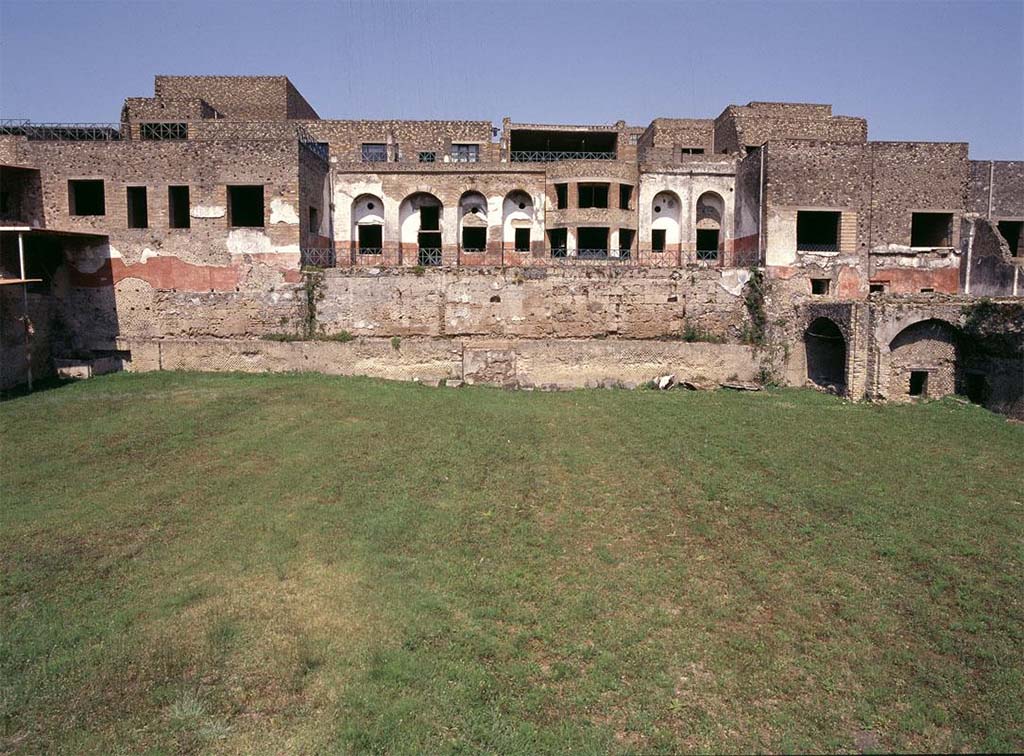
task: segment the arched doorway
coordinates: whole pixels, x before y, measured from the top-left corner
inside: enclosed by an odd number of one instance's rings
[[[442,261],[442,204],[438,198],[428,192],[419,192],[404,199],[400,206],[399,217],[403,250],[414,246],[417,251],[418,265],[429,266],[441,265]]]
[[[893,338],[889,345],[890,357],[889,389],[891,397],[908,397],[937,398],[956,393],[959,387],[960,338],[957,329],[947,322],[936,319],[927,319],[906,327]]]
[[[817,386],[832,390],[841,395],[846,394],[846,341],[839,327],[830,318],[820,317],[812,321],[804,333],[804,340],[808,380]]]
[[[702,193],[696,202],[696,255],[698,260],[718,260],[721,241],[721,234],[725,204],[723,198],[716,193],[711,191]]]

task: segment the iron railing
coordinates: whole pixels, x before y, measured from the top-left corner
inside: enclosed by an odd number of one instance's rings
[[[148,122],[139,124],[140,138],[144,140],[188,140],[188,125],[184,122]]]
[[[712,250],[696,250],[696,259],[703,261],[713,261],[718,260],[719,252],[716,248]]]
[[[622,259],[626,260],[630,259],[630,249],[624,249],[585,248],[578,248],[576,251],[576,256],[582,259]]]
[[[121,130],[121,124],[97,122],[91,123],[34,123],[25,119],[0,119],[0,135],[15,136],[24,136],[31,140],[92,141],[114,141],[126,138]]]
[[[838,252],[839,248],[837,243],[823,244],[817,244],[802,242],[797,242],[797,250],[803,252]]]
[[[362,246],[358,248],[358,254],[365,255],[379,255],[383,254],[383,248],[379,247],[362,247]]]
[[[418,263],[422,266],[438,266],[442,264],[442,250],[439,248],[420,248],[418,251]]]
[[[618,157],[616,152],[567,151],[514,151],[510,153],[510,162],[553,162],[567,160],[614,160]]]
[[[336,267],[336,256],[334,248],[300,248],[300,263],[302,268],[331,268]]]

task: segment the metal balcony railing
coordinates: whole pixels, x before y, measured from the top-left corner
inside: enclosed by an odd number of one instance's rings
[[[184,122],[155,122],[153,123],[139,123],[139,130],[141,139],[146,140],[162,141],[167,140],[188,140],[188,125]]]
[[[514,151],[510,153],[510,162],[552,162],[568,160],[614,160],[618,157],[616,152],[565,151]]]
[[[839,248],[838,243],[822,244],[816,244],[797,241],[797,250],[804,252],[838,252]]]
[[[379,255],[383,254],[383,248],[379,247],[358,247],[358,253],[362,255]]]
[[[96,122],[92,123],[33,123],[25,119],[0,119],[0,135],[15,136],[24,136],[31,140],[92,141],[115,141],[125,138],[121,130],[121,124]]]
[[[439,266],[442,262],[442,250],[438,248],[420,248],[418,251],[418,263],[422,266]]]
[[[300,248],[300,263],[302,268],[332,268],[336,266],[336,259],[335,250],[331,248]]]
[[[624,249],[583,248],[582,248],[576,249],[576,256],[582,259],[621,259],[626,260],[630,259],[630,249]],[[617,256],[612,253],[617,252]]]
[[[718,260],[719,252],[716,248],[711,250],[696,250],[696,259],[703,261],[713,261]]]

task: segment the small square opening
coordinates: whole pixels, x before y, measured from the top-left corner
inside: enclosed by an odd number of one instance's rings
[[[653,229],[651,235],[651,242],[652,252],[661,253],[665,251],[666,241],[666,233],[665,229]]]
[[[462,247],[463,251],[481,252],[486,249],[487,235],[487,227],[464,227],[462,230]]]
[[[382,225],[360,225],[357,227],[359,251],[362,254],[380,254],[382,251]]]
[[[953,215],[949,213],[912,213],[911,246],[925,248],[939,248],[952,246],[952,237]]]
[[[148,228],[148,222],[147,191],[146,187],[127,187],[126,191],[127,209],[127,219],[129,228]]]
[[[830,290],[831,279],[827,278],[811,278],[811,293],[814,295],[828,295]]]
[[[168,216],[170,228],[190,228],[190,191],[188,186],[168,186]]]
[[[229,227],[261,227],[265,226],[264,209],[264,187],[260,185],[245,185],[241,186],[228,186],[228,213]]]
[[[869,293],[883,293],[885,290],[885,283],[869,283]]]
[[[514,249],[518,252],[530,252],[530,228],[516,228],[515,231],[514,243],[515,245]]]
[[[928,372],[920,370],[910,371],[909,391],[909,395],[913,397],[927,397]]]
[[[69,180],[69,211],[72,216],[98,216],[105,215],[105,205],[104,184],[103,180]]]

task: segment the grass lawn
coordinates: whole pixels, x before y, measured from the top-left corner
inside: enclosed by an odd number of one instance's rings
[[[1024,746],[1024,427],[953,400],[909,406],[855,405],[813,392],[716,393],[593,390],[546,394],[479,388],[452,389],[312,375],[121,374],[1,403],[0,612],[0,752],[395,752],[692,751],[1021,750]]]

